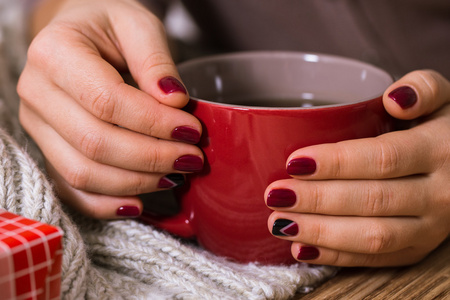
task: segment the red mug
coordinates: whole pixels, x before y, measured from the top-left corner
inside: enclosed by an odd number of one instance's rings
[[[143,220],[182,237],[195,237],[204,248],[216,254],[242,263],[253,262],[269,265],[290,264],[295,262],[291,254],[289,241],[281,240],[272,236],[267,227],[267,220],[272,211],[265,205],[264,193],[267,186],[273,181],[289,177],[286,171],[286,160],[293,151],[309,145],[376,136],[392,130],[393,120],[384,109],[381,95],[392,82],[392,77],[384,71],[366,63],[346,58],[328,55],[293,52],[242,52],[195,59],[178,65],[180,75],[189,92],[191,100],[185,109],[199,119],[203,127],[203,133],[199,145],[204,152],[205,162],[203,172],[188,175],[186,184],[174,192],[181,205],[180,213],[170,217],[157,217],[144,214]]]

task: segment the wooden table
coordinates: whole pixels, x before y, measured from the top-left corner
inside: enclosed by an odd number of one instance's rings
[[[450,239],[449,239],[421,262],[415,265],[407,267],[385,268],[344,268],[333,278],[324,283],[311,293],[304,295],[297,295],[295,299],[378,299],[450,299]]]

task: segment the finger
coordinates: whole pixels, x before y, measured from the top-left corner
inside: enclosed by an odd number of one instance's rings
[[[279,211],[328,215],[367,216],[420,216],[427,211],[427,202],[431,197],[430,190],[434,189],[431,181],[425,176],[416,176],[390,180],[338,180],[304,181],[293,179],[282,180],[272,183],[266,190],[265,197],[267,205],[272,209]]]
[[[50,163],[46,163],[47,171],[52,178],[56,187],[56,191],[58,196],[64,203],[85,215],[98,219],[136,218],[140,215],[143,209],[143,205],[137,196],[125,196],[119,197],[85,192],[74,188],[69,185]]]
[[[408,248],[397,251],[391,253],[373,254],[356,253],[336,250],[321,247],[317,247],[301,243],[293,243],[291,247],[291,255],[299,261],[312,264],[353,267],[377,267],[396,266],[409,265],[417,262],[421,260],[425,257],[427,252],[419,251],[414,248]]]
[[[429,173],[439,167],[440,161],[435,158],[442,156],[441,150],[431,146],[435,135],[416,127],[409,130],[387,133],[374,138],[370,138],[351,140],[335,143],[316,145],[300,149],[292,153],[287,161],[287,173],[294,177],[312,179],[377,179],[401,177],[417,174]]]
[[[143,17],[136,16],[134,22],[127,21],[127,26],[123,26],[120,21],[112,24],[115,36],[133,77],[141,89],[154,97],[159,101],[167,105],[180,108],[186,105],[189,99],[187,95],[187,91],[182,83],[168,47],[164,26],[157,17],[145,11],[141,11]]]
[[[149,172],[169,173],[174,171],[174,162],[179,158],[187,155],[202,158],[202,153],[199,148],[192,145],[161,140],[137,133],[102,121],[95,118],[60,90],[48,88],[51,93],[43,92],[39,106],[34,106],[40,114],[49,117],[44,120],[62,137],[83,155],[90,159],[100,163],[130,170]],[[183,112],[173,108],[164,107],[173,111],[175,115]],[[49,101],[50,97],[58,99],[57,101]]]
[[[98,8],[97,11],[103,11],[103,15],[86,11],[84,6],[71,7],[72,13],[68,15],[57,16],[56,20],[61,22],[53,22],[57,26],[64,27],[69,19],[74,23],[68,28],[79,32],[88,39],[82,42],[87,45],[91,44],[98,52],[116,67],[128,66],[134,78],[138,83],[141,89],[157,98],[161,103],[178,108],[183,107],[188,101],[187,93],[181,82],[170,54],[164,27],[161,21],[143,5],[137,2],[117,2],[113,5],[99,2],[97,6],[107,6]],[[78,24],[83,24],[84,28],[80,30]],[[96,25],[91,27],[90,24]]]
[[[432,113],[441,107],[445,104],[450,102],[450,82],[437,72],[430,70],[422,70],[409,73],[390,86],[385,92],[383,96],[383,102],[386,109],[392,116],[401,119],[412,119]]]
[[[152,192],[168,186],[164,184],[167,178],[164,174],[139,172],[126,170],[101,164],[88,159],[82,155],[61,138],[52,128],[43,122],[22,104],[20,113],[25,128],[32,125],[34,128],[30,134],[39,146],[51,165],[52,165],[69,185],[79,190],[109,195],[123,196],[128,195],[135,195]],[[53,143],[48,143],[49,139]]]
[[[36,95],[30,92],[43,89],[33,89],[28,86],[38,78],[52,82],[62,89],[88,111],[99,119],[112,124],[116,124],[134,131],[165,139],[179,138],[175,129],[182,127],[191,129],[197,134],[192,143],[198,142],[201,131],[201,125],[197,119],[189,114],[163,105],[153,97],[144,92],[124,83],[123,79],[114,67],[102,58],[86,37],[69,32],[63,34],[58,32],[52,35],[35,39],[29,50],[29,64],[19,82],[18,88],[20,96],[31,104]],[[53,44],[55,39],[67,41],[66,43]],[[44,75],[41,70],[45,70]]]
[[[424,226],[420,218],[406,217],[374,217],[370,218],[364,217],[330,216],[281,212],[273,212],[269,218],[268,224],[270,230],[274,236],[284,239],[336,250],[359,253],[374,254],[394,252],[417,244],[417,237],[423,235]]]

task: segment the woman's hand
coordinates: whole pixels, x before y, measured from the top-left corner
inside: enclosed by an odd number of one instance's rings
[[[141,213],[142,205],[137,195],[175,186],[183,178],[181,174],[201,170],[203,162],[202,152],[194,144],[200,139],[201,124],[191,115],[179,109],[188,102],[188,95],[180,80],[169,51],[163,26],[156,17],[135,0],[66,0],[61,6],[49,24],[39,32],[29,48],[28,60],[18,85],[18,92],[21,98],[20,121],[26,130],[37,143],[45,156],[49,173],[54,179],[61,198],[84,214],[99,218],[109,218],[137,216]],[[139,89],[124,82],[121,72],[130,72]]]
[[[450,83],[434,71],[418,71],[408,74],[391,86],[383,96],[384,105],[390,114],[399,119],[414,119],[420,117],[419,124],[410,129],[388,133],[377,137],[308,147],[297,150],[288,158],[287,171],[293,178],[272,183],[266,190],[266,203],[274,211],[268,221],[269,228],[274,235],[292,241],[292,254],[297,260],[315,264],[346,266],[388,266],[412,264],[422,259],[450,235],[450,104]]]

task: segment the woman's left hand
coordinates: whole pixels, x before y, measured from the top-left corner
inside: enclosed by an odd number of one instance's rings
[[[425,70],[409,73],[389,87],[383,96],[384,106],[391,115],[399,119],[411,120],[421,117],[419,124],[409,129],[387,133],[377,137],[304,147],[292,153],[287,162],[287,171],[293,178],[274,182],[266,190],[265,197],[267,205],[275,210],[268,219],[269,230],[277,237],[292,241],[292,254],[297,260],[315,264],[343,266],[388,266],[412,264],[421,260],[449,236],[450,228],[450,107],[450,82],[434,71]]]

